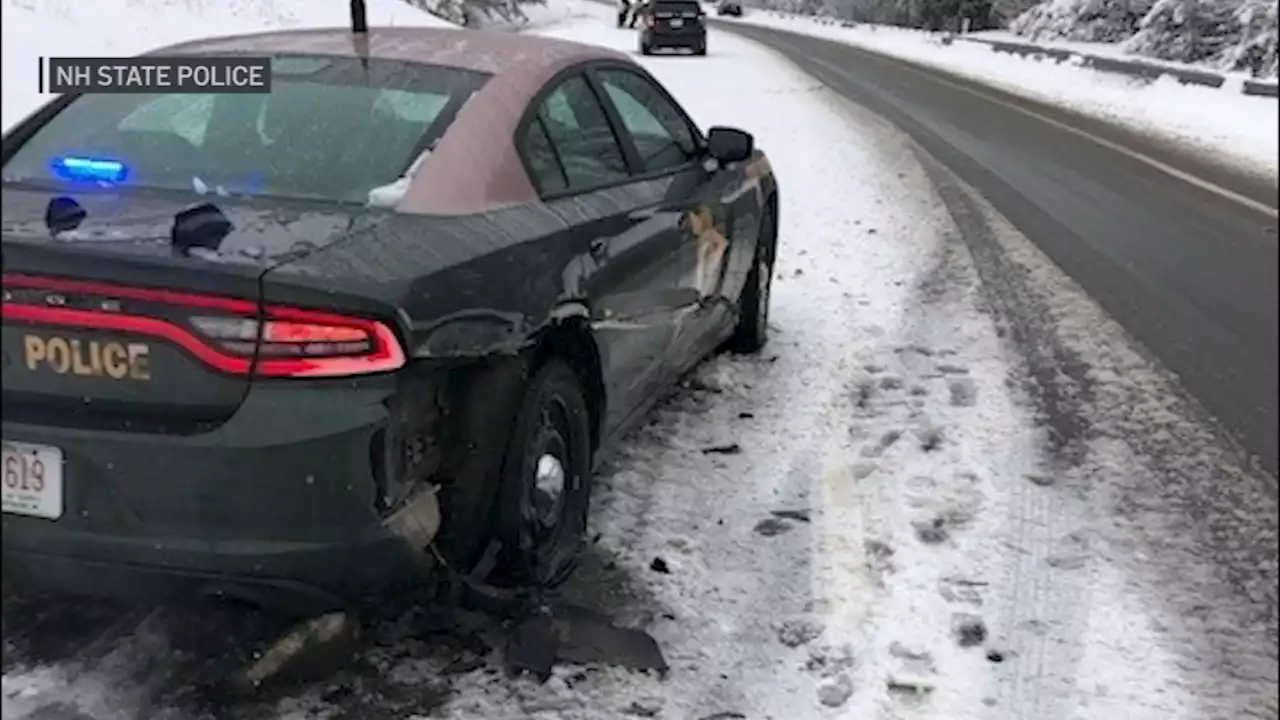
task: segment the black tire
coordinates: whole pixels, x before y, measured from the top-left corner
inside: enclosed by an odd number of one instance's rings
[[[493,527],[495,537],[502,545],[500,564],[493,582],[498,586],[551,588],[563,582],[572,572],[586,543],[592,463],[591,418],[582,384],[575,372],[564,361],[552,358],[537,371],[527,385],[504,456]],[[559,495],[554,499],[540,482],[553,480],[555,465],[547,465],[546,457],[554,458],[564,478]]]
[[[756,250],[756,257],[739,298],[739,317],[735,330],[728,343],[730,351],[741,353],[754,353],[763,348],[768,340],[768,316],[772,282],[774,255],[776,247],[776,223],[772,209],[767,206],[761,221],[760,235]]]
[[[705,43],[696,46],[693,50],[693,54],[697,56],[705,56],[707,53],[707,49]]]

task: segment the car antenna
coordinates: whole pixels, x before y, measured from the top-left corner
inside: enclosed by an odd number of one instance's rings
[[[367,76],[368,72],[368,33],[367,12],[365,0],[350,0],[351,28],[352,28],[354,49],[360,56],[360,63]]]
[[[351,25],[353,34],[364,35],[368,33],[366,5],[365,0],[350,0]]]

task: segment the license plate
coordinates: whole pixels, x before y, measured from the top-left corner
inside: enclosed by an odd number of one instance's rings
[[[63,513],[63,453],[58,447],[3,441],[3,483],[0,507],[2,512],[57,520]]]
[[[670,23],[671,27],[676,28],[683,27],[684,23],[682,19],[677,18],[671,20]]]

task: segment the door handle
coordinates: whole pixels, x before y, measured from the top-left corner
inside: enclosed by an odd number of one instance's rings
[[[597,239],[592,240],[589,246],[589,251],[593,258],[599,259],[601,255],[605,255],[608,249],[608,242],[604,239],[597,238]]]

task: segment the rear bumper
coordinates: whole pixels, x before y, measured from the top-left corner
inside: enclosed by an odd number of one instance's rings
[[[2,542],[4,582],[95,595],[158,597],[176,593],[224,593],[262,604],[290,608],[352,602],[431,570],[426,548],[440,523],[435,495],[424,490],[393,512],[380,508],[384,482],[379,469],[391,416],[387,404],[394,386],[389,379],[371,379],[352,386],[255,386],[234,416],[216,429],[196,435],[113,432],[4,422],[3,439],[57,447],[63,451],[63,514],[57,521],[4,513]]]
[[[705,29],[676,31],[661,31],[657,32],[650,30],[645,31],[644,41],[649,47],[658,48],[694,48],[706,44],[707,33]]]
[[[281,548],[259,543],[235,553],[212,548],[157,546],[100,536],[62,537],[59,549],[49,552],[4,547],[3,571],[6,587],[150,602],[201,597],[229,599],[292,614],[310,616],[353,605],[373,604],[402,580],[410,580],[414,559],[399,538],[386,538],[361,545],[353,544]]]

